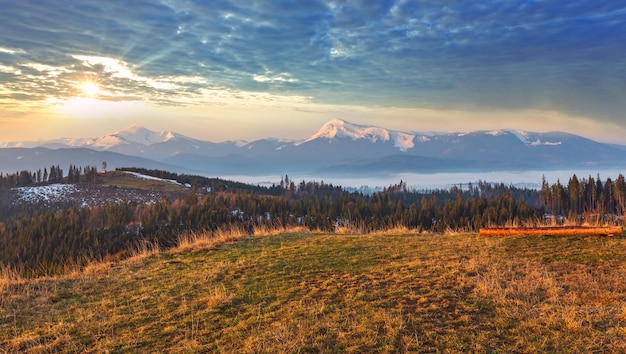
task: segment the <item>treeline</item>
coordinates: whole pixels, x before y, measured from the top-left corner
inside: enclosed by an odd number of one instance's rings
[[[550,185],[544,176],[542,183],[542,187],[540,192],[542,205],[551,214],[561,216],[573,222],[584,220],[590,222],[601,222],[613,219],[622,220],[626,209],[626,181],[623,175],[619,174],[615,180],[608,178],[603,181],[598,174],[596,178],[590,177],[580,179],[574,174],[565,186],[559,180],[554,184]]]
[[[286,176],[280,185],[269,187],[248,186],[249,191],[192,192],[172,200],[165,197],[153,204],[119,203],[91,207],[59,206],[52,209],[26,203],[11,207],[10,218],[0,218],[0,263],[23,269],[23,273],[32,275],[61,272],[64,267],[110,257],[122,257],[141,240],[157,243],[163,247],[174,246],[180,232],[212,230],[236,226],[251,231],[256,227],[303,226],[312,230],[333,231],[343,227],[365,232],[402,226],[414,229],[440,232],[450,228],[454,229],[475,230],[486,225],[494,225],[525,220],[540,220],[543,210],[526,203],[539,195],[536,191],[483,183],[463,189],[455,187],[426,193],[407,189],[404,181],[371,195],[346,192],[341,187],[317,182],[301,182],[297,184]]]
[[[252,232],[255,227],[276,227],[303,226],[312,230],[331,231],[343,228],[364,232],[401,227],[422,231],[441,232],[448,230],[477,231],[480,227],[513,224],[542,224],[546,222],[544,215],[559,211],[587,211],[591,213],[611,210],[616,214],[624,211],[624,179],[620,176],[616,181],[572,178],[572,186],[550,185],[545,181],[541,191],[485,182],[453,187],[447,190],[419,191],[409,189],[403,181],[370,195],[346,191],[339,186],[317,182],[302,181],[297,183],[285,176],[279,185],[263,187],[196,176],[186,180],[186,176],[135,168],[134,172],[195,185],[190,193],[171,199],[164,197],[152,204],[130,203],[114,203],[103,206],[84,207],[60,205],[50,209],[27,203],[4,207],[9,209],[0,220],[0,263],[19,268],[26,274],[40,274],[60,272],[69,264],[77,264],[110,257],[124,257],[128,250],[142,240],[158,243],[162,247],[173,247],[180,233],[202,231],[235,226]],[[89,175],[78,175],[79,181],[88,179]]]
[[[72,183],[95,183],[98,172],[96,167],[92,166],[78,167],[70,164],[67,176],[64,175],[64,172],[59,165],[53,165],[48,168],[40,169],[33,171],[24,170],[10,174],[6,174],[0,173],[0,189],[5,189],[29,186],[40,184],[53,183],[61,183],[65,182]]]
[[[198,190],[202,190],[214,192],[230,192],[235,193],[246,192],[258,194],[268,194],[275,195],[280,194],[280,190],[276,186],[270,187],[261,187],[234,181],[225,180],[218,178],[212,178],[195,175],[181,174],[154,169],[139,168],[133,167],[122,167],[115,170],[120,171],[132,172],[162,179],[173,180],[182,184],[187,184]]]

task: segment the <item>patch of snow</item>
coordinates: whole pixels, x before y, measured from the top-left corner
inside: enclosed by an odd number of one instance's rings
[[[541,142],[540,138],[535,141],[530,143],[531,146],[542,146],[540,145],[549,146],[557,146],[562,144],[562,142],[561,141],[555,142]]]
[[[19,200],[33,203],[55,201],[61,200],[66,195],[76,192],[77,190],[76,186],[72,184],[52,184],[47,186],[21,187],[15,188],[18,194]]]
[[[52,146],[57,145],[65,147],[66,146],[73,147],[80,146],[89,145],[93,144],[94,139],[84,138],[58,138],[60,139],[29,141],[11,142],[3,143],[0,147],[5,148],[30,148],[42,146]]]
[[[514,135],[521,141],[525,144],[531,144],[531,139],[529,136],[528,132],[523,131],[519,130],[513,130],[510,132]]]
[[[397,132],[398,133],[391,133],[394,137],[395,142],[394,146],[398,148],[402,151],[404,152],[410,149],[414,148],[414,140],[415,136],[410,134]]]
[[[433,131],[421,131],[417,132],[412,132],[415,134],[421,136],[427,137],[431,137],[444,136],[449,134],[449,132]]]
[[[423,143],[427,142],[431,140],[431,138],[427,136],[421,135],[422,136],[418,136],[417,139],[419,142]]]
[[[95,141],[91,145],[96,147],[106,149],[115,146],[123,144],[128,144],[130,143],[124,141],[120,138],[117,136],[113,135],[110,135],[103,137]]]
[[[289,145],[293,144],[297,142],[297,140],[280,138],[269,138],[265,140],[274,142],[276,144],[280,144]]]
[[[171,132],[161,132],[160,135],[164,139],[163,141],[165,142],[176,138],[176,136]]]
[[[6,142],[0,146],[2,148],[13,148],[28,147],[25,142]]]
[[[135,201],[149,204],[153,204],[162,198],[162,194],[157,192],[111,187],[105,187],[81,185],[65,184],[53,184],[46,186],[12,188],[15,193],[14,205],[23,202],[44,205],[52,203],[67,203],[81,207],[88,207],[113,203],[123,203],[131,201]]]
[[[168,179],[163,179],[134,172],[126,171],[124,171],[124,173],[133,175],[137,178],[148,180],[159,181],[173,183],[178,185],[182,184],[174,180]]]
[[[73,147],[89,145],[93,145],[95,143],[95,139],[85,138],[64,138],[57,141],[52,141],[62,144]]]
[[[20,160],[24,157],[22,156],[17,156],[16,159],[18,160]]]

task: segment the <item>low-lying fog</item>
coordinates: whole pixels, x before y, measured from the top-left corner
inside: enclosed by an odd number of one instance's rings
[[[549,170],[547,171],[502,171],[480,172],[444,173],[421,174],[407,173],[395,174],[384,176],[348,176],[336,177],[330,176],[288,175],[289,179],[297,185],[302,181],[317,181],[349,188],[361,189],[365,192],[375,191],[403,181],[409,189],[424,190],[447,189],[453,186],[465,188],[468,183],[475,183],[479,181],[512,185],[521,188],[540,189],[543,175],[549,183],[556,183],[558,179],[562,184],[566,185],[571,177],[575,174],[579,179],[591,177],[596,178],[599,172],[600,177],[604,182],[609,177],[614,180],[620,173],[625,174],[624,170]],[[236,176],[218,176],[219,178],[265,186],[278,185],[284,176],[248,176],[238,175]]]

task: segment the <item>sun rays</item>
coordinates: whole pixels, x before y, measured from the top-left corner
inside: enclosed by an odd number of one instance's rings
[[[85,82],[80,85],[80,89],[81,89],[83,93],[90,97],[94,97],[98,95],[100,91],[99,87],[96,83],[92,82]]]

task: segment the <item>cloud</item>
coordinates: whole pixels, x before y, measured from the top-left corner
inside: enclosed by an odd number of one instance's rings
[[[60,4],[51,0],[7,2],[0,14],[3,30],[0,34],[0,87],[4,95],[25,100],[68,99],[76,95],[75,83],[88,77],[98,80],[109,100],[139,100],[158,105],[185,105],[203,102],[205,93],[217,91],[288,97],[305,97],[311,102],[333,105],[389,106],[473,111],[538,109],[592,117],[624,126],[622,116],[626,106],[626,48],[623,44],[623,35],[626,31],[626,6],[616,1],[577,0],[561,3],[521,0],[480,2],[465,0],[453,2],[427,1],[310,1],[302,2],[230,0],[207,3],[187,0],[85,1]]]
[[[20,49],[10,49],[8,48],[0,47],[0,53],[13,54],[21,54],[26,53],[22,50]]]
[[[300,80],[290,77],[292,76],[288,73],[281,73],[276,75],[272,75],[269,71],[267,74],[261,75],[257,74],[253,75],[253,79],[258,82],[267,83],[296,83]]]

